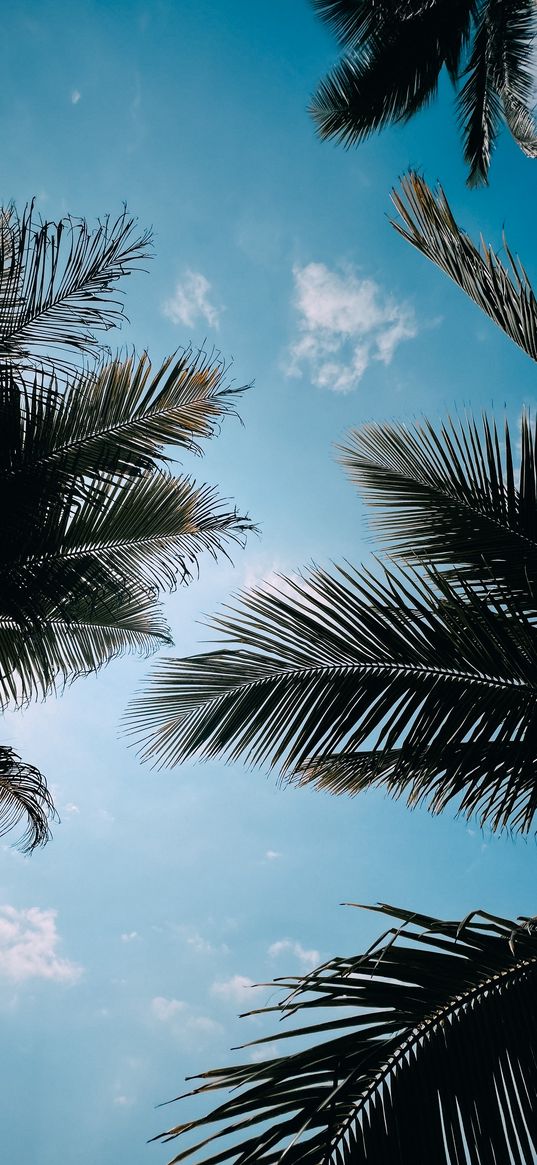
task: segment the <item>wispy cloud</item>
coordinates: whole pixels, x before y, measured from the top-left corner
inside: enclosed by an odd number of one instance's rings
[[[51,909],[45,910],[35,907],[20,910],[8,905],[0,907],[0,976],[10,981],[19,983],[31,979],[43,979],[71,984],[80,978],[82,971],[80,966],[58,954],[60,939],[56,925],[56,911]]]
[[[121,934],[120,938],[123,943],[129,943],[135,941],[139,937],[138,932],[134,931],[129,932],[125,932]]]
[[[316,386],[338,392],[349,392],[357,386],[372,361],[389,364],[399,343],[416,336],[418,330],[414,312],[409,304],[398,301],[373,280],[359,277],[352,268],[340,272],[329,269],[325,264],[312,262],[303,267],[294,266],[294,302],[298,317],[298,335],[288,350],[286,370],[288,376],[301,377],[306,370]]]
[[[210,301],[209,294],[212,285],[203,274],[189,269],[186,272],[183,280],[178,282],[172,296],[164,302],[162,308],[163,314],[175,324],[182,324],[188,327],[192,327],[200,320],[204,320],[211,328],[219,328],[220,310]]]
[[[223,1028],[221,1024],[210,1016],[198,1013],[185,1002],[177,999],[158,996],[151,999],[150,1009],[152,1016],[156,1021],[165,1024],[171,1035],[175,1038],[183,1041],[196,1043],[200,1039],[209,1039],[222,1032]]]
[[[279,859],[282,857],[282,853],[278,851],[272,849],[268,849],[265,854],[265,858],[269,861],[274,861]]]
[[[70,93],[70,100],[73,105],[77,105],[81,98],[81,94],[79,90],[75,89]]]
[[[151,1001],[151,1012],[156,1019],[162,1022],[167,1022],[171,1019],[174,1019],[181,1012],[185,1010],[186,1004],[182,1001],[173,998],[171,999],[161,996],[156,996]]]
[[[315,949],[305,949],[299,941],[287,939],[275,941],[268,949],[268,953],[271,958],[277,958],[282,954],[291,954],[297,958],[305,970],[312,970],[320,961],[320,952]]]
[[[214,982],[211,987],[211,994],[226,1001],[235,1003],[239,1006],[253,1006],[255,993],[257,985],[247,976],[236,974],[227,980]]]

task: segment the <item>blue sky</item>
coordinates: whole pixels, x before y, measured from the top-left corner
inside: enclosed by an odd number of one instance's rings
[[[411,163],[443,182],[460,222],[499,246],[503,227],[530,272],[537,273],[534,215],[537,169],[505,139],[497,151],[489,190],[466,192],[447,86],[439,103],[404,130],[390,132],[351,153],[316,141],[306,110],[309,95],[335,55],[333,43],[304,0],[200,0],[51,3],[11,5],[2,15],[1,198],[21,205],[34,194],[43,216],[116,214],[124,202],[155,235],[155,254],[147,270],[125,282],[129,322],[117,342],[148,348],[156,363],[181,344],[216,346],[233,362],[236,383],[255,382],[241,409],[245,427],[230,421],[193,470],[250,511],[263,530],[230,565],[203,563],[199,582],[166,602],[179,654],[193,650],[205,634],[198,621],[240,586],[276,571],[349,558],[357,563],[373,549],[361,505],[335,462],[332,448],[349,426],[367,419],[440,415],[456,407],[509,409],[537,402],[534,367],[445,278],[397,238],[387,221],[390,187]],[[155,1113],[154,1106],[182,1091],[184,1076],[226,1061],[229,1046],[263,1033],[263,1024],[235,1016],[266,997],[248,983],[299,972],[319,958],[356,951],[377,933],[378,922],[338,904],[381,900],[457,917],[477,906],[509,915],[534,912],[535,843],[493,838],[465,822],[410,812],[376,793],[351,802],[301,790],[281,790],[273,776],[215,764],[157,773],[139,764],[117,729],[128,698],[142,683],[148,662],[129,659],[71,687],[61,699],[5,716],[2,738],[48,774],[62,817],[49,847],[26,861],[6,843],[0,850],[0,1010],[5,1051],[0,1103],[3,1154],[13,1163],[159,1165],[170,1153],[146,1138],[193,1112],[188,1102]]]

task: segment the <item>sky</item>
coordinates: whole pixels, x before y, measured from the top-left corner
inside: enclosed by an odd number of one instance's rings
[[[129,321],[117,335],[117,345],[147,349],[156,364],[181,345],[215,347],[232,363],[230,379],[252,386],[241,403],[242,425],[229,419],[203,459],[184,466],[247,509],[262,531],[230,563],[202,561],[199,581],[165,601],[178,656],[194,651],[208,635],[202,621],[242,585],[311,563],[362,562],[375,550],[363,507],[336,462],[334,449],[349,427],[371,419],[435,417],[470,405],[516,416],[522,404],[537,405],[534,367],[447,279],[400,239],[388,223],[390,189],[411,164],[433,182],[441,178],[459,223],[501,248],[503,231],[530,273],[537,274],[534,216],[537,167],[502,138],[486,190],[466,191],[449,89],[443,84],[438,102],[413,122],[349,152],[317,141],[306,109],[310,95],[336,55],[334,43],[305,0],[127,0],[22,1],[3,12],[0,198],[21,207],[34,195],[41,215],[54,220],[69,212],[89,220],[127,208],[154,233],[154,257],[124,284]],[[435,819],[375,792],[352,801],[279,786],[275,775],[216,762],[160,772],[141,765],[118,728],[129,698],[142,687],[149,663],[129,658],[71,686],[62,697],[4,716],[2,739],[47,774],[61,817],[49,846],[26,859],[5,840],[0,849],[0,1019],[3,1035],[0,1123],[3,1156],[13,1164],[164,1165],[171,1151],[147,1139],[198,1111],[193,1101],[155,1108],[184,1091],[184,1077],[229,1061],[229,1048],[270,1031],[268,1021],[236,1017],[272,996],[253,984],[304,971],[325,957],[357,953],[378,934],[378,920],[340,903],[385,901],[446,917],[461,917],[478,907],[511,917],[535,913],[535,842],[493,836],[449,813]]]

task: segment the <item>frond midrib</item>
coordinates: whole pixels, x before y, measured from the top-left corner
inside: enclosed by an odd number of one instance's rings
[[[416,1025],[392,1054],[388,1058],[385,1065],[379,1070],[362,1095],[354,1104],[352,1112],[345,1117],[332,1140],[326,1160],[333,1160],[333,1154],[337,1151],[340,1142],[372,1096],[396,1071],[402,1059],[419,1044],[423,1037],[432,1034],[444,1026],[449,1017],[458,1015],[472,999],[487,998],[487,995],[499,992],[503,983],[512,986],[517,977],[521,977],[528,968],[537,966],[537,955],[522,960],[513,967],[505,968],[458,995]]]
[[[169,635],[161,631],[131,627],[127,624],[119,622],[92,622],[87,619],[78,619],[66,620],[55,617],[43,619],[43,625],[47,628],[61,628],[68,631],[91,630],[109,630],[123,633],[138,637],[157,639],[169,642]],[[0,616],[0,630],[22,631],[31,638],[32,632],[13,619]]]

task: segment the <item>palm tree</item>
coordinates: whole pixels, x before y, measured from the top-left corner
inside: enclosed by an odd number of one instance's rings
[[[158,594],[190,579],[202,552],[224,554],[229,543],[242,542],[251,523],[217,496],[216,491],[168,468],[172,449],[201,453],[200,440],[215,434],[222,418],[233,412],[237,390],[226,385],[226,368],[220,360],[187,351],[168,358],[156,371],[147,356],[108,359],[97,345],[93,329],[112,325],[122,307],[111,295],[116,280],[147,252],[147,236],[133,239],[133,223],[125,216],[90,233],[84,223],[33,225],[31,208],[20,220],[11,212],[3,216],[0,238],[0,400],[0,704],[18,706],[104,664],[114,656],[129,651],[149,653],[172,639],[158,602]],[[0,833],[26,814],[29,823],[22,844],[28,851],[47,840],[53,805],[43,777],[6,748],[0,750]]]
[[[533,117],[533,50],[535,38],[535,0],[311,0],[316,11],[335,33],[344,55],[320,85],[312,101],[311,111],[321,138],[334,138],[350,147],[388,125],[407,122],[435,97],[444,66],[455,88],[462,82],[457,99],[457,119],[461,130],[470,186],[487,181],[492,152],[503,121],[526,156],[537,156],[537,132]]]
[[[288,992],[282,1002],[260,1012],[275,1012],[284,1020],[299,1018],[301,1027],[280,1026],[277,1032],[253,1044],[288,1040],[293,1049],[263,1060],[249,1061],[203,1073],[189,1097],[224,1091],[228,1094],[205,1115],[168,1129],[157,1138],[166,1142],[193,1134],[169,1164],[193,1158],[201,1165],[222,1165],[227,1162],[273,1165],[285,1159],[291,1165],[366,1165],[480,1165],[509,1162],[513,1165],[533,1165],[537,1152],[537,1024],[534,1002],[537,985],[537,925],[534,918],[512,921],[477,912],[460,922],[446,921],[386,906],[372,908],[396,922],[365,954],[333,959],[301,978],[275,981]]]

